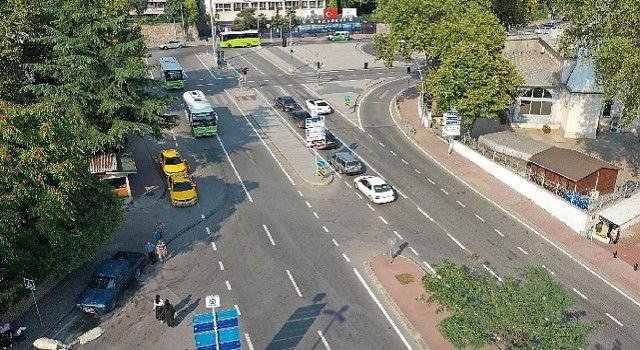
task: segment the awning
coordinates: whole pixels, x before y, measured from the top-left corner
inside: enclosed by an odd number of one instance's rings
[[[600,212],[600,216],[622,227],[631,225],[640,220],[640,193],[633,196],[618,203]]]

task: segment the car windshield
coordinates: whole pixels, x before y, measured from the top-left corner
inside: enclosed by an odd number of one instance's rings
[[[373,186],[374,192],[379,193],[387,192],[391,190],[391,187],[387,184],[381,184],[379,185],[375,185]]]
[[[174,184],[174,191],[188,191],[194,188],[190,182],[179,182]]]
[[[282,103],[286,105],[291,105],[295,104],[295,100],[294,102],[293,98],[289,98],[283,97],[282,99]]]
[[[318,106],[321,106],[324,107],[329,105],[324,101],[317,101],[314,103]]]
[[[297,119],[303,120],[309,118],[311,118],[311,116],[308,112],[304,111],[300,112],[295,114]]]
[[[100,276],[92,276],[88,284],[88,288],[97,289],[110,289],[115,287],[114,279],[110,277]]]
[[[166,158],[165,163],[167,165],[177,165],[182,163],[182,159],[181,158],[176,156],[177,157],[172,157]]]

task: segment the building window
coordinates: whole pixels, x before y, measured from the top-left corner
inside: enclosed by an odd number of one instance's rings
[[[276,3],[274,2],[267,2],[268,8],[268,10],[272,10],[270,11],[276,10]]]
[[[234,11],[238,12],[241,11],[242,7],[242,3],[233,3],[233,5]]]
[[[530,89],[524,91],[520,99],[520,107],[519,112],[523,115],[550,116],[553,103],[553,98],[550,91],[542,88],[536,88]]]
[[[610,118],[612,117],[612,113],[613,101],[609,100],[606,100],[603,105],[602,112],[601,116],[603,117],[601,118]]]
[[[267,3],[265,2],[259,2],[258,9],[262,11],[263,10],[267,10]]]

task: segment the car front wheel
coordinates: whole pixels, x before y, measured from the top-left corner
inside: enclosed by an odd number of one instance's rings
[[[138,268],[134,271],[134,277],[135,279],[139,279],[141,276],[141,270],[142,269]]]
[[[116,306],[116,300],[114,299],[112,299],[109,304],[107,310],[109,312],[114,310]]]

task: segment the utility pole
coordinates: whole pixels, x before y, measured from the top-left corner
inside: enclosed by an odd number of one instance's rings
[[[212,34],[212,50],[214,63],[214,67],[218,67],[218,61],[216,49],[217,31],[217,24],[214,24],[214,18],[216,13],[214,5],[213,0],[209,0],[210,10],[210,23]]]

